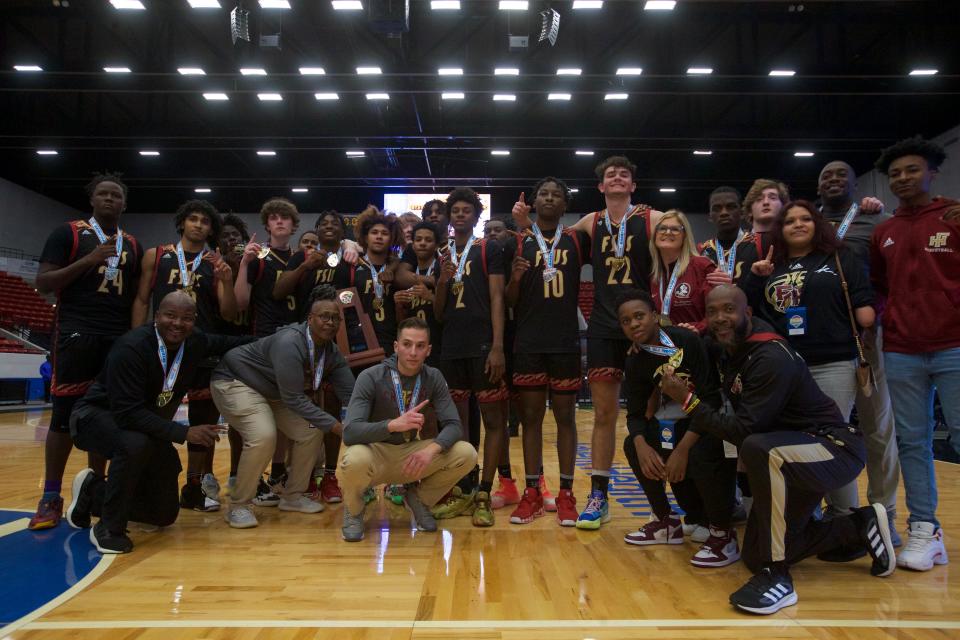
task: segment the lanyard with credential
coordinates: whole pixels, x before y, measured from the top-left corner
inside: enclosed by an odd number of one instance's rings
[[[308,353],[312,370],[312,388],[315,392],[319,388],[323,374],[326,354],[325,349],[321,350],[320,359],[318,364],[314,367],[315,359],[315,346],[310,329],[309,324],[305,328],[306,339],[308,347]]]

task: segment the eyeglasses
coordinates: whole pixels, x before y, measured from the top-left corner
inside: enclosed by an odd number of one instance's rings
[[[341,316],[338,314],[319,314],[314,316],[316,318],[322,323],[339,324],[341,320]]]
[[[683,226],[677,226],[657,225],[656,231],[661,234],[679,234],[684,233],[685,229]]]

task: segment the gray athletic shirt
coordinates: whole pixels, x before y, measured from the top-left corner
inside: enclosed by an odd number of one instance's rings
[[[409,436],[404,433],[388,431],[387,423],[400,415],[392,378],[391,371],[397,371],[397,357],[394,355],[381,363],[363,371],[358,376],[344,422],[343,442],[347,445],[378,443],[403,444]],[[438,425],[438,436],[434,440],[445,452],[461,438],[462,428],[457,410],[452,400],[445,380],[437,369],[424,365],[421,371],[422,380],[419,394],[412,404],[409,399],[416,382],[416,377],[400,376],[405,402],[412,407],[427,399],[431,401],[420,411],[427,417],[432,411],[436,414]]]
[[[236,380],[242,382],[270,400],[282,400],[287,407],[313,425],[327,433],[337,422],[339,417],[330,415],[312,402],[306,392],[312,389],[311,366],[305,331],[306,322],[282,327],[274,334],[229,351],[223,358],[212,374],[211,380]],[[327,343],[322,381],[331,383],[334,392],[344,406],[349,402],[355,380],[344,358],[334,343]]]

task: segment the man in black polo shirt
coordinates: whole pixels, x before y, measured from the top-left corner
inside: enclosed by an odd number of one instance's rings
[[[175,521],[179,510],[177,481],[181,466],[174,442],[212,446],[221,430],[214,424],[187,426],[172,421],[184,395],[194,384],[201,363],[210,356],[220,356],[230,349],[251,341],[252,337],[229,337],[194,332],[197,305],[184,291],[175,291],[164,298],[157,311],[154,323],[140,326],[120,338],[109,354],[106,365],[82,400],[76,404],[69,428],[77,447],[111,460],[108,479],[99,478],[92,469],[84,469],[74,478],[72,502],[67,510],[67,522],[76,529],[90,527],[92,514],[101,517],[90,533],[91,542],[102,553],[128,553],[134,544],[125,533],[130,520],[154,526],[167,526]]]

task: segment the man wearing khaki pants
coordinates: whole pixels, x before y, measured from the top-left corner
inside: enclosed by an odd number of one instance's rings
[[[477,452],[469,442],[462,441],[463,429],[446,383],[438,370],[423,364],[430,353],[430,336],[428,324],[420,318],[412,317],[400,322],[394,348],[395,354],[383,362],[362,372],[359,376],[348,407],[343,432],[343,441],[348,447],[341,459],[337,474],[344,496],[344,521],[342,531],[344,540],[354,542],[362,540],[364,533],[364,508],[363,493],[368,487],[380,484],[406,483],[404,501],[421,531],[436,531],[437,525],[429,509],[476,463]],[[425,421],[425,413],[435,413],[439,431],[436,438],[422,440],[419,436]]]
[[[284,327],[272,335],[229,352],[212,374],[211,389],[214,400],[226,420],[242,436],[243,444],[235,485],[225,519],[233,528],[251,528],[258,524],[251,507],[259,479],[274,451],[278,430],[292,441],[291,466],[279,506],[279,510],[318,513],[324,507],[304,494],[322,446],[324,432],[342,433],[342,426],[337,418],[324,411],[315,400],[323,397],[322,382],[327,381],[343,405],[349,402],[355,379],[334,342],[341,318],[334,289],[328,285],[319,285],[311,294],[309,312],[305,322]]]

